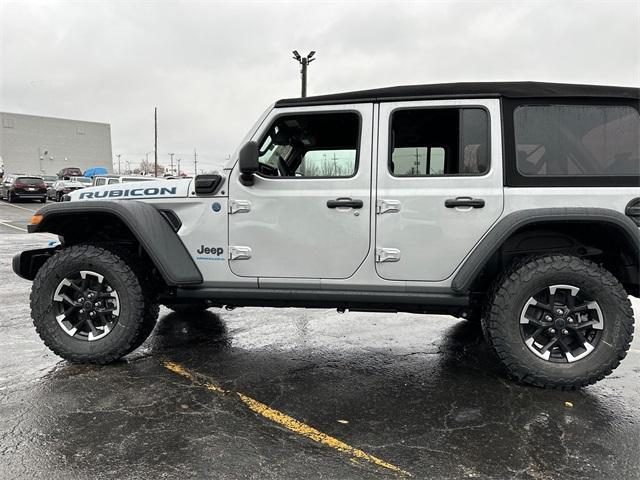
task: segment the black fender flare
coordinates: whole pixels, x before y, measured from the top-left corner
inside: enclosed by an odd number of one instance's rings
[[[193,259],[176,233],[162,214],[151,204],[134,200],[100,201],[66,202],[44,206],[34,214],[43,216],[39,223],[28,225],[29,233],[46,232],[65,236],[56,222],[64,217],[87,214],[98,213],[111,215],[119,219],[131,232],[148,255],[166,282],[170,286],[183,286],[202,284],[203,278]]]
[[[496,223],[470,253],[454,277],[451,288],[455,293],[462,294],[468,293],[473,283],[491,257],[504,243],[509,237],[522,227],[537,223],[573,222],[606,224],[615,227],[628,241],[634,251],[636,259],[640,264],[640,230],[631,219],[618,211],[602,208],[537,208],[518,211],[507,215]]]

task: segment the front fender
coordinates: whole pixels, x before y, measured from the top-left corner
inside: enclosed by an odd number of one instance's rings
[[[90,222],[92,214],[110,215],[117,218],[131,233],[145,251],[168,285],[173,286],[184,286],[201,284],[203,279],[201,273],[179,237],[162,214],[151,204],[133,200],[117,201],[66,202],[45,206],[36,212],[34,216],[43,216],[39,223],[28,225],[28,232],[47,232],[64,236],[66,229],[72,228],[73,220]],[[109,242],[109,237],[99,240]]]

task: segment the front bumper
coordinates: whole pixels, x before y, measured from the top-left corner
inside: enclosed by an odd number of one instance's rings
[[[22,252],[15,255],[12,260],[12,270],[19,276],[27,280],[33,280],[37,272],[47,259],[53,255],[60,247],[49,247],[47,248],[28,250]]]

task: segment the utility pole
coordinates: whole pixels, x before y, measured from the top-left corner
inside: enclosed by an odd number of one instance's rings
[[[316,52],[312,51],[305,57],[301,57],[297,50],[293,50],[293,59],[299,62],[301,66],[301,97],[303,98],[307,96],[307,71],[308,65],[316,58],[312,58]]]
[[[174,174],[173,165],[173,159],[174,153],[169,153],[170,159],[170,169],[172,175]]]
[[[118,174],[121,174],[121,166],[120,162],[121,154],[118,154],[116,155],[118,159]]]
[[[194,175],[197,175],[197,153],[195,147],[194,150]]]
[[[157,161],[157,108],[158,107],[154,108],[154,176],[157,177],[157,172],[158,168]]]
[[[180,166],[181,159],[179,157],[177,160],[178,175],[179,177],[181,173]]]
[[[419,173],[419,167],[420,165],[419,152],[417,147],[415,150],[415,163],[414,161],[415,169],[415,174],[418,175]],[[428,172],[427,173],[428,175]]]

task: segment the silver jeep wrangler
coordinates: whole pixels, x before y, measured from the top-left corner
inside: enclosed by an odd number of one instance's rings
[[[611,373],[624,357],[632,341],[634,318],[628,295],[640,292],[640,141],[639,88],[519,82],[513,83],[469,83],[408,86],[278,101],[262,115],[220,173],[191,179],[109,185],[69,193],[65,202],[40,208],[28,229],[32,232],[50,232],[60,236],[60,246],[19,253],[12,262],[15,273],[34,282],[30,308],[36,329],[50,349],[73,362],[109,363],[139,347],[154,328],[161,303],[175,310],[252,306],[327,308],[448,314],[481,322],[487,339],[509,373],[519,381],[545,387],[573,388],[591,384]]]

